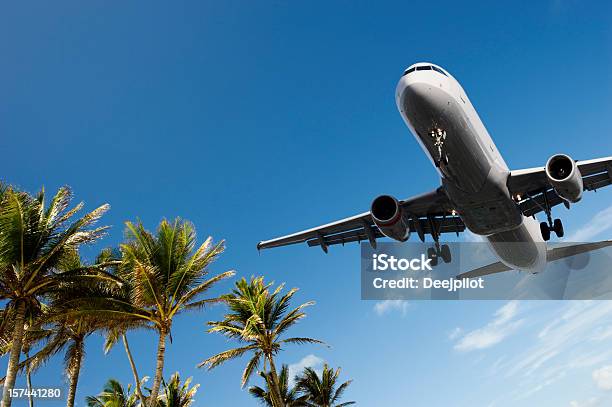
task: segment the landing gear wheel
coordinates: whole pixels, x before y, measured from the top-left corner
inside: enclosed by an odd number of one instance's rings
[[[450,263],[452,258],[450,249],[448,245],[445,244],[441,246],[440,255],[440,256],[445,263]]]
[[[541,234],[544,241],[549,241],[550,239],[551,230],[546,222],[541,222],[540,225]]]
[[[431,263],[430,264],[435,267],[438,263],[438,255],[436,250],[432,247],[431,247],[427,249],[427,255],[428,259],[431,259]]]
[[[558,238],[562,238],[564,235],[564,230],[562,222],[560,219],[555,219],[553,225],[553,229]]]

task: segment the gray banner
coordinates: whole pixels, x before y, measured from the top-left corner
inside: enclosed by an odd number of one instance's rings
[[[453,242],[435,249],[432,243],[410,242],[406,243],[378,242],[376,250],[367,243],[361,244],[361,299],[384,300],[388,299],[401,300],[479,300],[546,299],[557,300],[612,299],[612,246],[585,251],[592,246],[582,243],[557,243],[528,248],[519,243],[504,243],[502,247],[497,247],[498,252],[525,253],[525,260],[535,250],[549,258],[534,275],[534,267],[527,271],[513,270],[500,271],[508,268],[494,253],[487,242]],[[499,271],[488,275],[469,275],[470,278],[461,278],[461,274],[484,267],[489,271]],[[574,251],[580,253],[570,255]]]

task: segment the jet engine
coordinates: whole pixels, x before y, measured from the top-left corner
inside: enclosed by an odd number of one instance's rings
[[[547,178],[557,194],[566,201],[574,203],[581,200],[583,189],[583,183],[582,176],[574,160],[568,156],[563,154],[558,154],[553,156],[547,161],[545,169]]]
[[[373,220],[376,225],[385,236],[398,241],[404,241],[408,240],[410,234],[410,230],[408,221],[404,215],[404,212],[396,198],[388,195],[381,195],[374,199],[371,205],[371,213]]]

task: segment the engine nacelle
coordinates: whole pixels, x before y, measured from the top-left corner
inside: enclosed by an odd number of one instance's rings
[[[371,213],[373,220],[376,225],[385,236],[398,241],[407,241],[410,235],[410,230],[408,220],[404,215],[404,211],[399,204],[398,200],[391,196],[387,195],[381,195],[374,199],[371,205]]]
[[[583,189],[583,183],[582,176],[574,160],[568,156],[563,154],[558,154],[551,157],[547,162],[545,167],[547,178],[557,194],[564,200],[574,203],[581,200]]]

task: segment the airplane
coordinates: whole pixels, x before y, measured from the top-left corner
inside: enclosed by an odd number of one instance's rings
[[[612,245],[612,241],[588,243],[548,249],[546,243],[553,232],[560,238],[565,235],[562,220],[552,218],[552,208],[562,203],[569,209],[571,204],[579,202],[584,191],[595,191],[612,183],[612,157],[578,161],[565,154],[556,154],[549,158],[544,167],[510,170],[459,82],[445,69],[432,63],[423,62],[412,65],[405,70],[397,85],[395,96],[397,107],[403,119],[440,175],[442,184],[433,191],[401,200],[389,195],[378,196],[371,202],[370,211],[300,232],[257,243],[257,249],[264,249],[305,242],[310,246],[320,246],[326,254],[330,245],[367,241],[376,249],[376,239],[387,237],[400,242],[406,242],[414,231],[423,243],[426,235],[431,235],[435,245],[426,251],[434,266],[439,260],[451,262],[451,254],[448,244],[440,245],[440,235],[469,231],[484,238],[499,261],[462,274],[457,277],[476,277],[513,269],[533,273],[542,272],[548,262]],[[535,215],[542,211],[547,220],[538,224]]]

